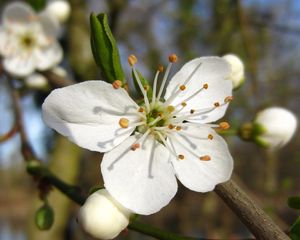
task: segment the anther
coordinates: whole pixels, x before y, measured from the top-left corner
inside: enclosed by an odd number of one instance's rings
[[[186,86],[184,85],[182,85],[179,87],[181,91],[184,91],[186,88]]]
[[[171,105],[170,104],[167,108],[167,110],[170,114],[171,113],[175,110],[175,107]]]
[[[138,112],[142,113],[143,111],[144,113],[144,108],[140,107],[138,110]]]
[[[208,84],[206,82],[204,85],[203,83],[203,88],[206,89],[208,89]]]
[[[122,82],[119,80],[115,80],[112,84],[113,88],[116,89],[120,88],[122,86]]]
[[[211,159],[212,158],[208,155],[203,155],[205,156],[201,156],[199,159],[203,161],[210,161]]]
[[[220,103],[219,102],[215,102],[214,105],[215,107],[219,107],[220,105]]]
[[[182,102],[181,104],[184,108],[187,104],[186,102]]]
[[[128,57],[128,62],[130,66],[132,66],[136,64],[137,63],[137,59],[135,55],[133,55],[133,54]]]
[[[184,155],[180,154],[179,153],[178,157],[181,161],[182,160],[185,158]]]
[[[222,130],[226,130],[230,128],[230,126],[228,122],[221,122],[220,124],[219,122],[219,126]]]
[[[176,130],[179,131],[182,129],[181,126],[176,126]]]
[[[196,111],[193,109],[192,109],[190,110],[190,114],[192,114]]]
[[[125,118],[121,118],[119,121],[119,126],[120,124],[121,128],[127,128],[129,124],[129,120]]]
[[[169,57],[169,61],[173,63],[177,62],[177,55],[175,54],[171,54]]]
[[[131,146],[131,150],[134,151],[139,148],[140,148],[140,144],[138,143],[136,143]]]
[[[170,124],[168,126],[169,129],[173,129],[174,127],[174,125]]]
[[[162,73],[164,70],[163,64],[162,66],[161,63],[158,67],[158,71]]]
[[[209,134],[208,137],[209,140],[213,140],[213,135],[211,134]]]
[[[227,96],[224,100],[225,103],[228,103],[232,101],[233,100],[233,96]]]

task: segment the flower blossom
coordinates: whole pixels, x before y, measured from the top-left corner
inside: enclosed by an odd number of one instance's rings
[[[229,64],[231,68],[231,73],[229,78],[233,83],[233,88],[236,89],[237,89],[243,85],[245,81],[245,75],[244,64],[241,59],[237,56],[233,54],[227,54],[222,57],[222,58],[226,60]]]
[[[51,16],[47,12],[43,12],[37,15],[29,5],[20,2],[16,2],[8,5],[4,8],[2,16],[2,24],[0,27],[0,54],[3,59],[3,65],[5,70],[12,75],[18,77],[25,77],[30,75],[36,70],[44,71],[53,67],[59,63],[62,59],[63,53],[61,47],[56,39],[59,29],[59,25],[56,19]]]
[[[185,186],[193,191],[204,192],[213,190],[216,184],[226,181],[230,178],[233,167],[233,161],[226,143],[216,132],[214,128],[228,129],[229,125],[226,121],[215,125],[210,123],[222,118],[232,97],[232,82],[227,79],[230,73],[230,68],[227,62],[219,57],[201,57],[188,62],[172,78],[167,85],[167,80],[172,66],[177,59],[176,55],[172,54],[169,58],[169,63],[158,89],[158,77],[163,71],[163,67],[159,67],[154,77],[152,99],[148,98],[147,93],[149,86],[143,86],[135,69],[136,57],[132,55],[128,58],[131,67],[144,98],[144,102],[139,105],[131,99],[126,90],[121,87],[121,81],[117,80],[112,84],[101,81],[88,81],[59,89],[54,90],[46,99],[43,105],[43,119],[49,126],[65,136],[78,145],[93,151],[105,152],[101,165],[101,169],[106,189],[118,202],[135,213],[147,215],[156,212],[169,203],[177,191],[177,184],[176,177]]]

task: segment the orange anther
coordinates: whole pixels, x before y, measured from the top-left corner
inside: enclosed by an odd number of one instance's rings
[[[209,134],[208,137],[209,140],[213,140],[213,135],[211,134]]]
[[[182,85],[179,87],[181,91],[184,91],[186,88],[186,86],[184,85]]]
[[[112,84],[113,88],[116,89],[120,88],[122,86],[122,82],[119,80],[115,80]]]
[[[208,155],[203,155],[205,156],[201,156],[199,159],[203,161],[210,161],[211,159],[212,158]]]
[[[121,128],[127,128],[129,124],[129,120],[125,118],[121,118],[119,121],[119,126],[120,124]]]
[[[179,153],[178,157],[181,161],[182,160],[185,158],[184,155],[180,154]]]
[[[221,122],[220,124],[219,122],[219,126],[222,130],[226,130],[230,128],[230,126],[228,122]]]
[[[140,144],[138,143],[136,143],[131,146],[131,150],[134,151],[139,148],[140,148]]]
[[[206,89],[208,89],[208,84],[206,82],[204,85],[203,83],[203,88]]]
[[[175,54],[171,54],[169,57],[169,61],[173,63],[177,62],[177,55]]]
[[[144,113],[144,108],[140,107],[138,110],[138,112],[142,113],[143,111]]]
[[[233,96],[227,96],[224,100],[225,103],[228,103],[232,101],[233,100]]]
[[[174,125],[170,124],[168,126],[169,129],[173,129],[174,127]]]
[[[181,104],[184,108],[187,104],[186,102],[182,102]]]
[[[176,126],[176,130],[179,131],[183,128],[180,126]]]
[[[190,110],[190,114],[192,114],[196,111],[193,109],[192,109]]]
[[[158,71],[161,72],[165,71],[164,70],[163,64],[162,66],[161,63],[158,67]]]
[[[135,55],[133,55],[133,54],[128,57],[128,62],[130,65],[131,66],[135,65],[137,63],[137,59]]]
[[[219,107],[220,105],[220,103],[219,102],[215,102],[214,105],[215,107]]]

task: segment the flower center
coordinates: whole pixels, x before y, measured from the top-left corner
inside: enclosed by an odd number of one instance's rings
[[[24,49],[29,50],[30,50],[37,44],[36,39],[33,35],[34,34],[28,33],[26,33],[20,36],[20,44]]]

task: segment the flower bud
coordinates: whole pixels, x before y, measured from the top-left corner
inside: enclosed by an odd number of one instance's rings
[[[46,203],[43,206],[38,209],[35,215],[35,223],[37,227],[41,230],[49,230],[53,224],[54,220],[54,212],[52,208]]]
[[[34,73],[29,76],[24,79],[26,80],[24,80],[27,87],[34,89],[44,89],[48,86],[48,82],[46,78],[42,75],[38,73]]]
[[[46,8],[46,11],[50,13],[53,17],[54,15],[60,23],[62,23],[66,22],[70,15],[71,8],[69,2],[64,0],[53,0],[49,2]]]
[[[261,111],[258,113],[254,122],[254,126],[261,129],[258,134],[253,139],[259,144],[268,147],[273,148],[277,148],[282,147],[288,143],[294,134],[297,128],[297,119],[295,115],[290,111],[286,109],[278,107],[272,107]]]
[[[233,83],[234,90],[240,87],[244,82],[245,78],[244,68],[244,64],[243,63],[239,57],[233,54],[228,54],[223,56],[223,59],[227,61],[229,64],[231,68],[231,73],[229,77],[229,78]]]
[[[120,232],[126,228],[129,223],[129,220],[131,212],[127,209],[122,206],[117,202],[111,196],[106,189],[102,189],[95,192],[89,196],[83,206],[80,208],[78,216],[78,221],[81,226],[86,233],[95,238],[102,239],[112,239],[116,237]]]

